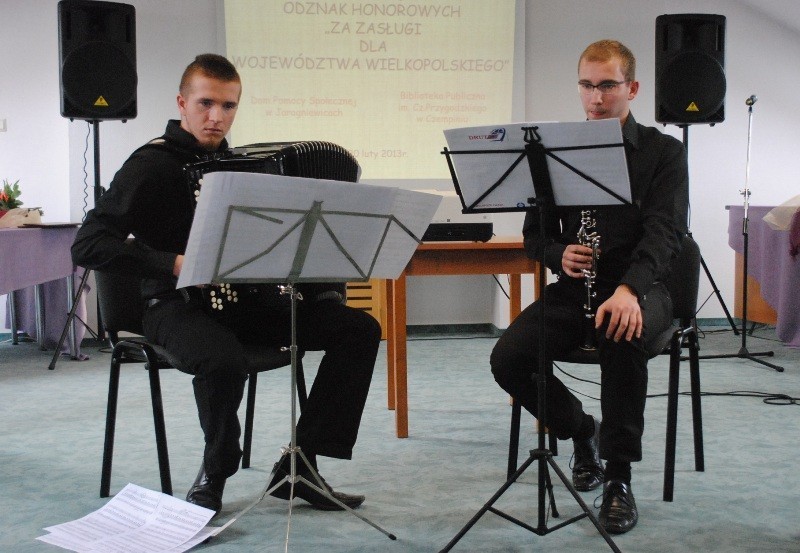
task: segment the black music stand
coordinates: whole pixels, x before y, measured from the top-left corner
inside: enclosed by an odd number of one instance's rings
[[[440,201],[437,196],[381,187],[369,187],[348,183],[261,174],[218,172],[206,176],[186,251],[185,270],[198,261],[214,270],[207,283],[277,283],[291,299],[291,432],[290,446],[282,448],[282,458],[290,457],[290,473],[273,486],[267,485],[259,497],[216,531],[215,536],[249,511],[281,485],[290,483],[289,508],[285,545],[288,552],[295,483],[302,482],[393,540],[397,538],[331,495],[317,472],[296,443],[297,367],[296,302],[303,299],[295,287],[298,283],[364,281],[374,277],[397,278],[416,248]],[[359,204],[363,197],[377,195],[385,199],[366,203],[375,207],[375,212],[335,208],[345,203]],[[248,224],[259,224],[263,234],[254,249],[242,249],[242,237],[253,243],[253,234],[242,233]],[[204,232],[206,223],[222,218],[225,223],[220,236],[219,228]],[[313,478],[309,479],[297,473],[298,456]],[[211,259],[198,253],[215,247],[216,252]],[[355,246],[351,240],[358,236],[362,250],[347,249]],[[177,287],[185,286],[183,271]],[[395,191],[398,202],[387,201]],[[394,212],[403,212],[404,224]],[[340,233],[341,229],[351,230],[355,224],[355,232]],[[327,262],[319,263],[318,257],[327,257]],[[334,209],[322,209],[329,202]],[[203,280],[196,273],[189,278]],[[373,232],[363,232],[370,225]],[[293,207],[310,204],[310,208]]]
[[[588,517],[613,551],[621,553],[618,547],[575,489],[568,477],[563,473],[553,459],[553,453],[546,447],[547,375],[552,372],[552,364],[547,362],[545,350],[545,324],[539,324],[539,351],[537,378],[538,430],[538,447],[530,451],[529,457],[439,553],[444,553],[451,550],[456,544],[487,511],[491,512],[539,536],[543,536],[577,521]],[[623,149],[623,142],[590,146],[548,148],[543,144],[539,125],[522,126],[525,145],[523,150],[502,150],[502,154],[518,152],[519,156],[502,176],[468,207],[464,204],[464,211],[528,211],[536,209],[538,213],[540,236],[546,237],[545,214],[555,209],[554,190],[548,158],[568,168],[572,172],[593,185],[589,188],[598,194],[602,191],[605,196],[600,203],[607,206],[608,198],[613,198],[615,204],[629,204],[630,200],[591,177],[555,153],[587,149],[614,147]],[[535,461],[538,462],[538,521],[535,527],[494,507],[495,503]],[[474,208],[501,185],[517,165],[527,159],[535,196],[528,199],[528,206],[481,209]],[[581,508],[582,513],[551,527],[547,525],[546,506],[548,493],[554,518],[558,518],[549,471],[549,467],[555,472]],[[497,154],[498,150],[450,150],[446,148],[442,153],[446,156],[455,188],[464,203],[464,197],[451,157],[454,154]],[[546,299],[546,270],[543,254],[539,264],[539,279],[542,284],[539,305],[543,322]]]

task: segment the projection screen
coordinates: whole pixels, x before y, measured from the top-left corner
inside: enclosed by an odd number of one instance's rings
[[[312,2],[269,0],[224,0],[226,54],[241,73],[244,91],[231,137],[234,145],[273,141],[324,140],[337,143],[354,153],[363,169],[362,180],[449,179],[447,166],[440,152],[444,144],[443,129],[511,122],[514,88],[524,79],[514,78],[515,30],[519,9],[514,0],[457,0]]]

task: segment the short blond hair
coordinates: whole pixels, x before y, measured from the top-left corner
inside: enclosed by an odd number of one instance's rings
[[[620,42],[615,40],[605,39],[591,44],[584,50],[579,59],[579,68],[581,62],[585,60],[589,62],[606,62],[614,58],[620,59],[622,72],[627,81],[635,81],[636,59],[630,49]]]

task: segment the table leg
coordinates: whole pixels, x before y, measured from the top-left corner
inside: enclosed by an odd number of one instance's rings
[[[395,404],[396,434],[398,438],[408,438],[408,402],[407,379],[407,330],[406,326],[407,318],[406,277],[403,273],[394,283],[394,336],[395,340],[394,351],[395,362],[394,367],[394,388]]]
[[[15,305],[15,292],[11,291],[8,295],[8,307],[9,311],[11,328],[12,340],[12,345],[18,345],[18,336],[16,316]]]
[[[513,322],[521,311],[521,274],[509,274],[510,280],[510,318],[509,322]]]
[[[44,327],[44,317],[42,295],[42,285],[37,283],[34,288],[35,319],[36,332],[37,336],[37,341],[41,350],[46,350],[45,344]]]
[[[395,334],[394,280],[386,279],[386,291],[387,351],[387,407],[390,411],[395,409],[395,350],[397,338]]]

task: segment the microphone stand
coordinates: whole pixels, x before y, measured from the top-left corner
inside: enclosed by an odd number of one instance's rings
[[[748,108],[748,131],[747,142],[746,175],[744,189],[740,192],[743,197],[743,205],[744,209],[742,225],[743,247],[742,294],[742,307],[741,346],[738,352],[734,354],[711,355],[703,356],[702,359],[725,358],[736,358],[747,359],[762,364],[779,372],[784,372],[783,367],[756,358],[756,356],[773,356],[775,352],[771,351],[754,353],[749,351],[746,344],[747,334],[746,328],[748,320],[747,315],[748,281],[749,219],[748,213],[750,192],[749,185],[750,161],[753,110],[753,106],[757,100],[757,95],[752,95],[744,101]]]

